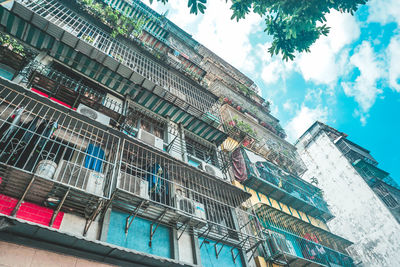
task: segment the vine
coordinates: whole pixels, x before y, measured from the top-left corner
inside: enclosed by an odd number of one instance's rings
[[[26,52],[24,46],[20,44],[20,42],[6,34],[2,33],[0,33],[0,46],[6,47],[7,48],[17,54],[23,57],[26,56]]]
[[[128,37],[131,35],[137,37],[141,34],[143,29],[152,19],[145,17],[147,16],[139,17],[133,17],[131,18],[125,15],[131,13],[132,8],[128,6],[121,12],[112,8],[111,6],[100,3],[95,0],[77,0],[77,3],[80,4],[81,8],[90,14],[91,14],[97,18],[103,23],[107,25],[112,29],[111,36],[115,38],[120,35],[123,36]]]

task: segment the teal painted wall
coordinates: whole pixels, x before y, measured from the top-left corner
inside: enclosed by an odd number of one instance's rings
[[[150,228],[151,221],[136,217],[130,227],[127,236],[125,233],[125,229],[126,219],[130,214],[112,210],[107,238],[107,242],[120,246],[158,256],[169,258],[171,258],[171,243],[170,228],[162,225],[159,225],[153,237],[152,246],[149,248]],[[154,230],[155,224],[153,227],[153,232]]]
[[[214,245],[216,242],[212,240],[206,239],[209,243],[204,243],[201,248],[200,251],[201,265],[207,267],[241,267],[242,265],[240,254],[236,259],[236,264],[233,260],[231,251],[232,247],[227,245],[223,247],[217,259],[216,256],[215,247]],[[218,251],[221,248],[222,244],[218,242],[217,247]],[[233,251],[235,256],[239,251],[236,247]],[[204,238],[199,238],[199,247],[201,244]]]
[[[11,80],[13,77],[13,73],[10,72],[4,69],[0,68],[0,77],[2,77],[6,79]]]

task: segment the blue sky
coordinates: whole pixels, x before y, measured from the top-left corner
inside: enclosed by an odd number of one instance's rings
[[[366,6],[361,7],[355,16],[333,12],[326,17],[331,30],[329,35],[318,40],[311,48],[311,53],[297,55],[296,61],[284,63],[279,57],[272,57],[266,52],[272,39],[263,32],[264,20],[254,13],[238,23],[230,20],[231,12],[224,0],[209,0],[205,15],[190,15],[187,6],[187,0],[171,0],[167,6],[154,2],[151,7],[162,13],[168,10],[167,17],[194,37],[198,41],[213,51],[254,80],[261,90],[262,96],[272,102],[272,114],[278,118],[288,134],[288,139],[293,143],[315,120],[319,120],[348,134],[350,139],[371,151],[372,155],[380,162],[379,167],[391,173],[392,177],[400,183],[400,29],[400,5],[398,0],[370,0]]]

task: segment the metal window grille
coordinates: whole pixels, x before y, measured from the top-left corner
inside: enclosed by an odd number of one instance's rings
[[[75,13],[55,0],[38,0],[34,1],[20,0],[18,1],[34,12],[98,49],[107,55],[124,64],[148,79],[172,93],[180,98],[184,96],[184,100],[196,109],[203,113],[211,113],[215,116],[219,116],[218,111],[215,105],[217,101],[216,97],[197,86],[194,85],[152,60],[138,52],[134,48],[127,45],[110,37],[110,34],[84,20]]]

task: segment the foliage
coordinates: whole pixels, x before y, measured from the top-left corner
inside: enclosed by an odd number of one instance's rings
[[[250,89],[246,86],[242,84],[238,84],[237,87],[241,93],[242,92],[245,96],[249,96],[250,97],[256,93],[254,91]]]
[[[236,129],[253,137],[257,137],[257,135],[256,133],[251,126],[251,125],[241,120],[240,120],[235,116],[232,121],[231,120],[228,124],[228,127],[231,129]]]
[[[6,47],[15,53],[21,56],[25,56],[26,54],[24,46],[20,44],[20,42],[6,34],[2,33],[0,33],[0,46]]]
[[[243,19],[251,12],[258,14],[265,17],[266,27],[264,31],[273,37],[273,41],[271,46],[267,51],[272,55],[282,54],[284,60],[293,60],[295,52],[309,52],[312,44],[322,35],[326,36],[329,32],[329,28],[326,24],[326,20],[325,16],[333,9],[345,13],[354,14],[360,5],[366,4],[367,0],[265,0],[261,1],[251,0],[231,0],[232,19],[238,20]],[[190,13],[198,14],[198,12],[204,13],[207,0],[188,0],[188,6],[190,9]],[[168,0],[156,0],[165,4]]]
[[[111,36],[114,38],[119,35],[124,36],[128,36],[132,34],[133,36],[137,37],[141,34],[144,27],[151,19],[144,16],[142,17],[129,17],[124,14],[131,14],[131,7],[127,7],[121,12],[115,10],[109,5],[106,6],[102,3],[100,3],[95,0],[77,0],[80,5],[86,10],[93,15],[112,28]]]

